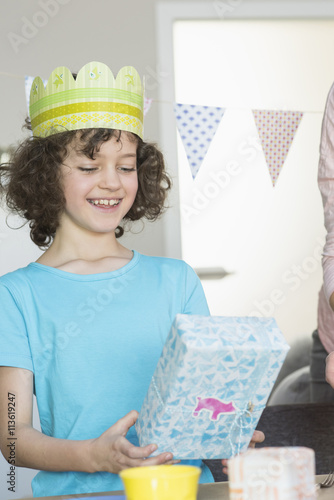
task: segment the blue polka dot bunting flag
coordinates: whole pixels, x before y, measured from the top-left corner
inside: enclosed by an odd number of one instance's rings
[[[177,125],[187,156],[193,179],[195,178],[207,153],[213,138],[224,114],[226,108],[175,103],[174,109]]]

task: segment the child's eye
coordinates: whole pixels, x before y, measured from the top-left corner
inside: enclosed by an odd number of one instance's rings
[[[119,169],[125,172],[133,172],[137,170],[135,167],[132,167],[122,166],[118,168],[121,168]]]
[[[92,172],[98,169],[94,167],[78,167],[80,171],[85,172]]]

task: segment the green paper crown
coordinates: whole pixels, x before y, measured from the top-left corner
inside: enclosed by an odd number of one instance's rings
[[[80,69],[75,80],[67,67],[58,67],[52,72],[45,89],[41,77],[36,77],[33,82],[30,93],[30,117],[33,135],[37,137],[44,137],[69,130],[74,130],[90,128],[108,128],[122,130],[134,133],[143,139],[143,118],[144,92],[138,72],[131,66],[123,66],[115,79],[108,65],[98,62],[90,62]]]

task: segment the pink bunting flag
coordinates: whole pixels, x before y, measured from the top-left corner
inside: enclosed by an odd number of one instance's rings
[[[259,135],[273,185],[275,185],[288,153],[302,117],[304,113],[297,111],[285,111],[263,110],[252,110]]]
[[[174,109],[177,125],[187,156],[193,179],[195,178],[206,155],[216,131],[225,112],[225,108],[175,103]]]
[[[144,97],[144,115],[145,117],[148,112],[151,106],[153,99],[151,98]]]

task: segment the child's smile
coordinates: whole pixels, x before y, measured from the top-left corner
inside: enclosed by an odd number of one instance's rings
[[[121,201],[121,199],[102,199],[98,200],[88,200],[90,203],[96,206],[104,209],[108,209],[109,207],[118,206]]]
[[[116,211],[117,207],[121,204],[122,200],[122,199],[118,198],[118,199],[113,198],[111,199],[106,198],[102,199],[89,199],[87,200],[90,204],[94,206],[95,209],[100,211],[103,213],[112,213]]]

